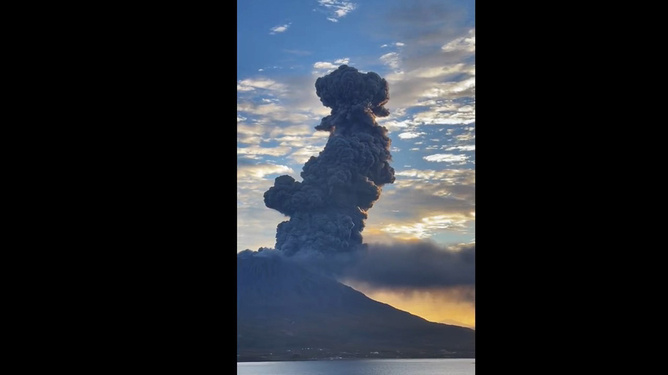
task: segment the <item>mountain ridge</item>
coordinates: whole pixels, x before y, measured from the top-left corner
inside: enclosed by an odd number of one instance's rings
[[[239,254],[237,258],[237,360],[282,360],[340,358],[407,358],[430,357],[475,357],[475,330],[466,327],[434,322],[375,300],[333,278],[306,268],[288,258],[269,253]]]

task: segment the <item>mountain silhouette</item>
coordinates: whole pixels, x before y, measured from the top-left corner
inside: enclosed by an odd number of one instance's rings
[[[355,358],[475,357],[475,331],[469,328],[428,321],[422,318],[369,298],[362,293],[329,277],[306,268],[295,262],[280,256],[265,256],[242,253],[237,255],[237,361],[300,359]]]

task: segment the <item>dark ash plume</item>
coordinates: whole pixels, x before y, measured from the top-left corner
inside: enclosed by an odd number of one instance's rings
[[[379,198],[382,185],[395,181],[394,170],[391,166],[390,142],[386,128],[377,124],[375,116],[387,116],[390,112],[382,106],[389,100],[389,90],[387,82],[374,72],[361,73],[356,69],[342,64],[337,70],[316,80],[315,85],[317,94],[324,105],[332,109],[329,116],[324,117],[316,129],[331,132],[326,145],[317,157],[311,157],[305,164],[301,173],[301,183],[288,175],[277,177],[273,186],[264,195],[265,205],[290,217],[290,220],[278,224],[276,236],[276,248],[289,256],[301,251],[328,254],[348,253],[362,248],[362,235],[368,211]]]
[[[364,283],[373,288],[423,290],[467,286],[472,288],[475,284],[475,244],[470,244],[453,247],[442,247],[430,241],[413,241],[409,242],[386,244],[369,244],[367,250],[364,255],[359,257],[351,267],[347,268],[342,276],[347,280]]]

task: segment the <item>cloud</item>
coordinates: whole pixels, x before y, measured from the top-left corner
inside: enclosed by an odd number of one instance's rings
[[[443,45],[441,48],[444,52],[466,52],[471,53],[475,52],[475,31],[476,30],[472,29],[467,36],[455,39]]]
[[[237,142],[248,146],[237,148],[237,155],[256,160],[260,160],[262,156],[269,156],[278,158],[285,157],[299,164],[303,164],[312,156],[316,156],[323,148],[329,134],[315,131],[312,126],[306,125],[271,126],[267,121],[262,123],[250,125],[246,124],[237,124]],[[271,142],[272,146],[268,146],[266,142]]]
[[[277,127],[271,127],[267,135],[274,141],[280,142],[286,137],[300,137],[302,138],[311,136],[314,132],[313,128],[305,124],[302,123],[294,125],[289,125]],[[281,107],[282,110],[286,110],[287,108]]]
[[[267,210],[262,201],[263,192],[272,184],[271,176],[286,173],[293,173],[292,169],[286,166],[266,164],[260,165],[250,164],[243,161],[239,162],[240,158],[238,158],[237,201],[237,252],[247,249],[257,249],[261,247],[272,247],[275,242],[275,225],[285,219],[282,215],[272,210]]]
[[[443,2],[427,0],[401,3],[387,9],[387,22],[394,26],[390,29],[386,30],[389,36],[402,41],[384,44],[381,48],[398,47],[395,51],[379,55],[379,60],[392,71],[386,77],[391,89],[390,102],[392,113],[388,121],[414,124],[413,131],[422,125],[454,125],[469,124],[475,122],[475,29],[466,19],[472,15],[473,7],[454,2]]]
[[[317,156],[322,150],[324,146],[324,141],[323,145],[319,144],[315,145],[305,145],[299,148],[294,152],[290,155],[290,159],[297,163],[302,165],[308,161],[312,156]]]
[[[272,247],[275,242],[275,225],[285,219],[282,215],[272,210],[267,210],[263,203],[263,193],[272,185],[273,177],[288,173],[294,175],[295,171],[290,166],[279,164],[261,163],[240,154],[237,158],[237,252],[247,249],[257,249],[261,247]]]
[[[434,154],[423,157],[423,159],[432,162],[442,162],[455,164],[457,165],[464,164],[468,161],[469,157],[467,155],[457,154]]]
[[[265,131],[262,125],[255,123],[249,124],[244,121],[237,123],[237,143],[254,144],[259,144]]]
[[[445,151],[475,151],[475,145],[464,145],[460,146],[457,146],[443,147]]]
[[[242,101],[237,104],[237,111],[245,113],[248,116],[255,115],[255,122],[260,123],[274,124],[287,122],[289,123],[304,124],[312,121],[312,117],[310,113],[292,110],[281,104],[272,102],[264,104],[259,104],[248,101]]]
[[[427,78],[431,79],[444,77],[450,75],[463,73],[472,74],[473,70],[471,64],[458,63],[456,64],[446,64],[441,66],[423,67],[410,71],[410,75],[414,77],[423,78]]]
[[[393,196],[392,202],[387,202],[383,205],[389,209],[400,210],[400,205],[392,203],[398,200],[405,202],[409,208],[402,210],[404,217],[414,217],[414,222],[430,213],[439,212],[458,215],[464,217],[469,217],[474,210],[475,198],[475,169],[445,169],[441,170],[417,169],[407,169],[395,172],[397,179],[394,185],[394,190],[387,193]],[[434,207],[440,208],[435,211]],[[410,216],[411,212],[415,214]],[[380,206],[375,208],[380,209]]]
[[[293,169],[287,166],[283,165],[262,164],[258,165],[254,165],[242,166],[237,165],[237,182],[247,182],[250,180],[264,179],[266,177],[270,175],[275,175],[289,173],[294,173]]]
[[[285,32],[290,27],[291,23],[289,23],[287,24],[281,25],[271,28],[271,32],[268,34],[272,35]]]
[[[312,67],[316,70],[312,73],[315,75],[323,75],[331,72],[337,69],[341,65],[347,65],[350,63],[350,59],[346,57],[344,58],[338,59],[333,62],[325,62],[319,61],[314,63]]]
[[[393,73],[389,74],[387,79],[390,85],[391,95],[390,103],[392,106],[394,115],[390,120],[402,121],[408,120],[416,125],[445,124],[468,124],[475,121],[475,70],[473,66],[464,64],[454,64],[445,66],[422,67],[418,69],[404,72],[400,74]],[[411,108],[410,115],[401,115],[407,113],[407,108]]]
[[[468,227],[468,223],[472,219],[458,215],[436,215],[422,218],[420,222],[405,224],[399,224],[391,223],[381,229],[381,231],[394,235],[393,237],[403,239],[424,239],[429,238],[435,235],[436,231],[440,229],[460,231],[466,231]]]
[[[382,120],[377,122],[387,128],[389,132],[399,131],[407,128],[413,125],[410,121],[406,120],[399,121],[395,120],[386,120],[384,121]]]
[[[237,155],[243,155],[247,157],[254,158],[258,156],[284,156],[290,153],[292,149],[289,147],[268,147],[251,146],[247,147],[237,147]]]
[[[272,90],[281,92],[286,90],[285,86],[271,79],[265,78],[254,78],[256,79],[249,78],[237,82],[237,91],[253,91],[257,89]]]
[[[328,15],[327,20],[334,22],[338,22],[339,19],[345,16],[357,8],[357,4],[352,2],[347,1],[329,0],[318,0],[318,4],[326,11]]]
[[[244,235],[238,235],[238,251],[260,244],[264,246],[273,246],[276,233],[275,229],[277,224],[284,220],[284,215],[264,207],[263,194],[273,184],[268,180],[271,175],[294,174],[293,160],[303,166],[311,157],[319,155],[327,141],[329,133],[316,131],[314,127],[322,118],[330,113],[330,109],[321,103],[314,89],[315,78],[307,76],[301,77],[290,76],[272,79],[264,77],[253,77],[238,81],[240,87],[253,89],[238,93],[237,114],[237,142],[246,143],[247,147],[238,147],[237,152],[238,166],[237,179],[238,217],[254,215],[254,223],[250,220],[238,220],[237,229]],[[332,65],[337,68],[349,59],[336,59]],[[269,157],[276,159],[274,163],[262,162]]]
[[[369,217],[365,231],[365,237],[371,240],[443,238],[447,237],[464,238],[456,241],[468,241],[473,234],[475,219],[475,169],[420,170],[415,168],[395,171],[396,180],[393,186],[385,188],[379,203],[375,205]]]
[[[327,62],[317,62],[312,66],[316,69],[331,69],[333,70],[339,67],[337,66],[339,65],[331,63]]]
[[[383,55],[379,58],[383,63],[391,68],[396,71],[400,69],[400,61],[399,54],[396,52],[392,52]]]
[[[396,43],[388,44],[384,44],[379,47],[381,48],[385,48],[391,46],[401,47],[405,46],[405,43],[399,42],[394,42]]]
[[[412,118],[412,122],[417,124],[432,125],[444,125],[471,124],[475,122],[475,112],[473,106],[454,102],[444,102],[439,99],[439,102],[423,110],[414,114]]]
[[[247,249],[257,250],[261,247],[273,247],[275,242],[275,224],[285,219],[282,214],[272,210],[268,210],[262,204],[262,207],[257,206],[249,207],[237,207],[237,252]],[[250,195],[247,190],[245,193],[250,201],[257,199],[261,201],[262,197],[263,189],[258,189],[252,192],[256,194]]]
[[[461,30],[471,18],[471,14],[474,10],[472,6],[473,2],[467,0],[467,4],[455,1],[429,0],[418,0],[414,1],[398,2],[393,6],[385,8],[386,23],[393,26],[385,31],[390,36],[412,45],[430,46],[432,45],[443,46],[443,40],[458,37]]]
[[[456,135],[455,138],[456,139],[459,141],[471,141],[475,139],[475,134],[473,131],[473,129],[470,130],[466,129],[470,132],[464,134]]]
[[[347,282],[356,282],[363,283],[372,288],[401,289],[405,288],[416,289],[433,289],[458,286],[475,286],[475,244],[465,244],[447,247],[438,245],[430,241],[402,241],[391,243],[377,243],[369,244],[366,252],[362,255],[349,267],[342,272],[341,278]]]
[[[423,132],[406,132],[398,134],[398,137],[401,139],[412,139],[420,137],[420,136],[426,134]]]
[[[237,86],[237,90],[240,91],[253,91],[255,88],[251,86],[245,85],[246,86],[238,84]]]

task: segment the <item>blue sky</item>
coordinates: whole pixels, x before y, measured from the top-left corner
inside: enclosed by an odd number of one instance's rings
[[[375,120],[388,129],[396,181],[384,186],[380,198],[369,211],[363,236],[366,243],[385,243],[408,240],[431,241],[447,248],[475,242],[475,0],[438,1],[373,0],[347,1],[317,0],[238,0],[237,7],[237,251],[275,246],[276,225],[288,218],[264,205],[263,194],[272,186],[275,177],[287,174],[299,181],[303,163],[323,149],[329,133],[315,130],[321,119],[330,114],[330,109],[322,105],[315,91],[315,80],[345,64],[364,72],[373,71],[388,81],[391,99],[385,106],[391,114]],[[384,291],[386,300],[394,298]],[[410,300],[417,304],[414,292]]]

